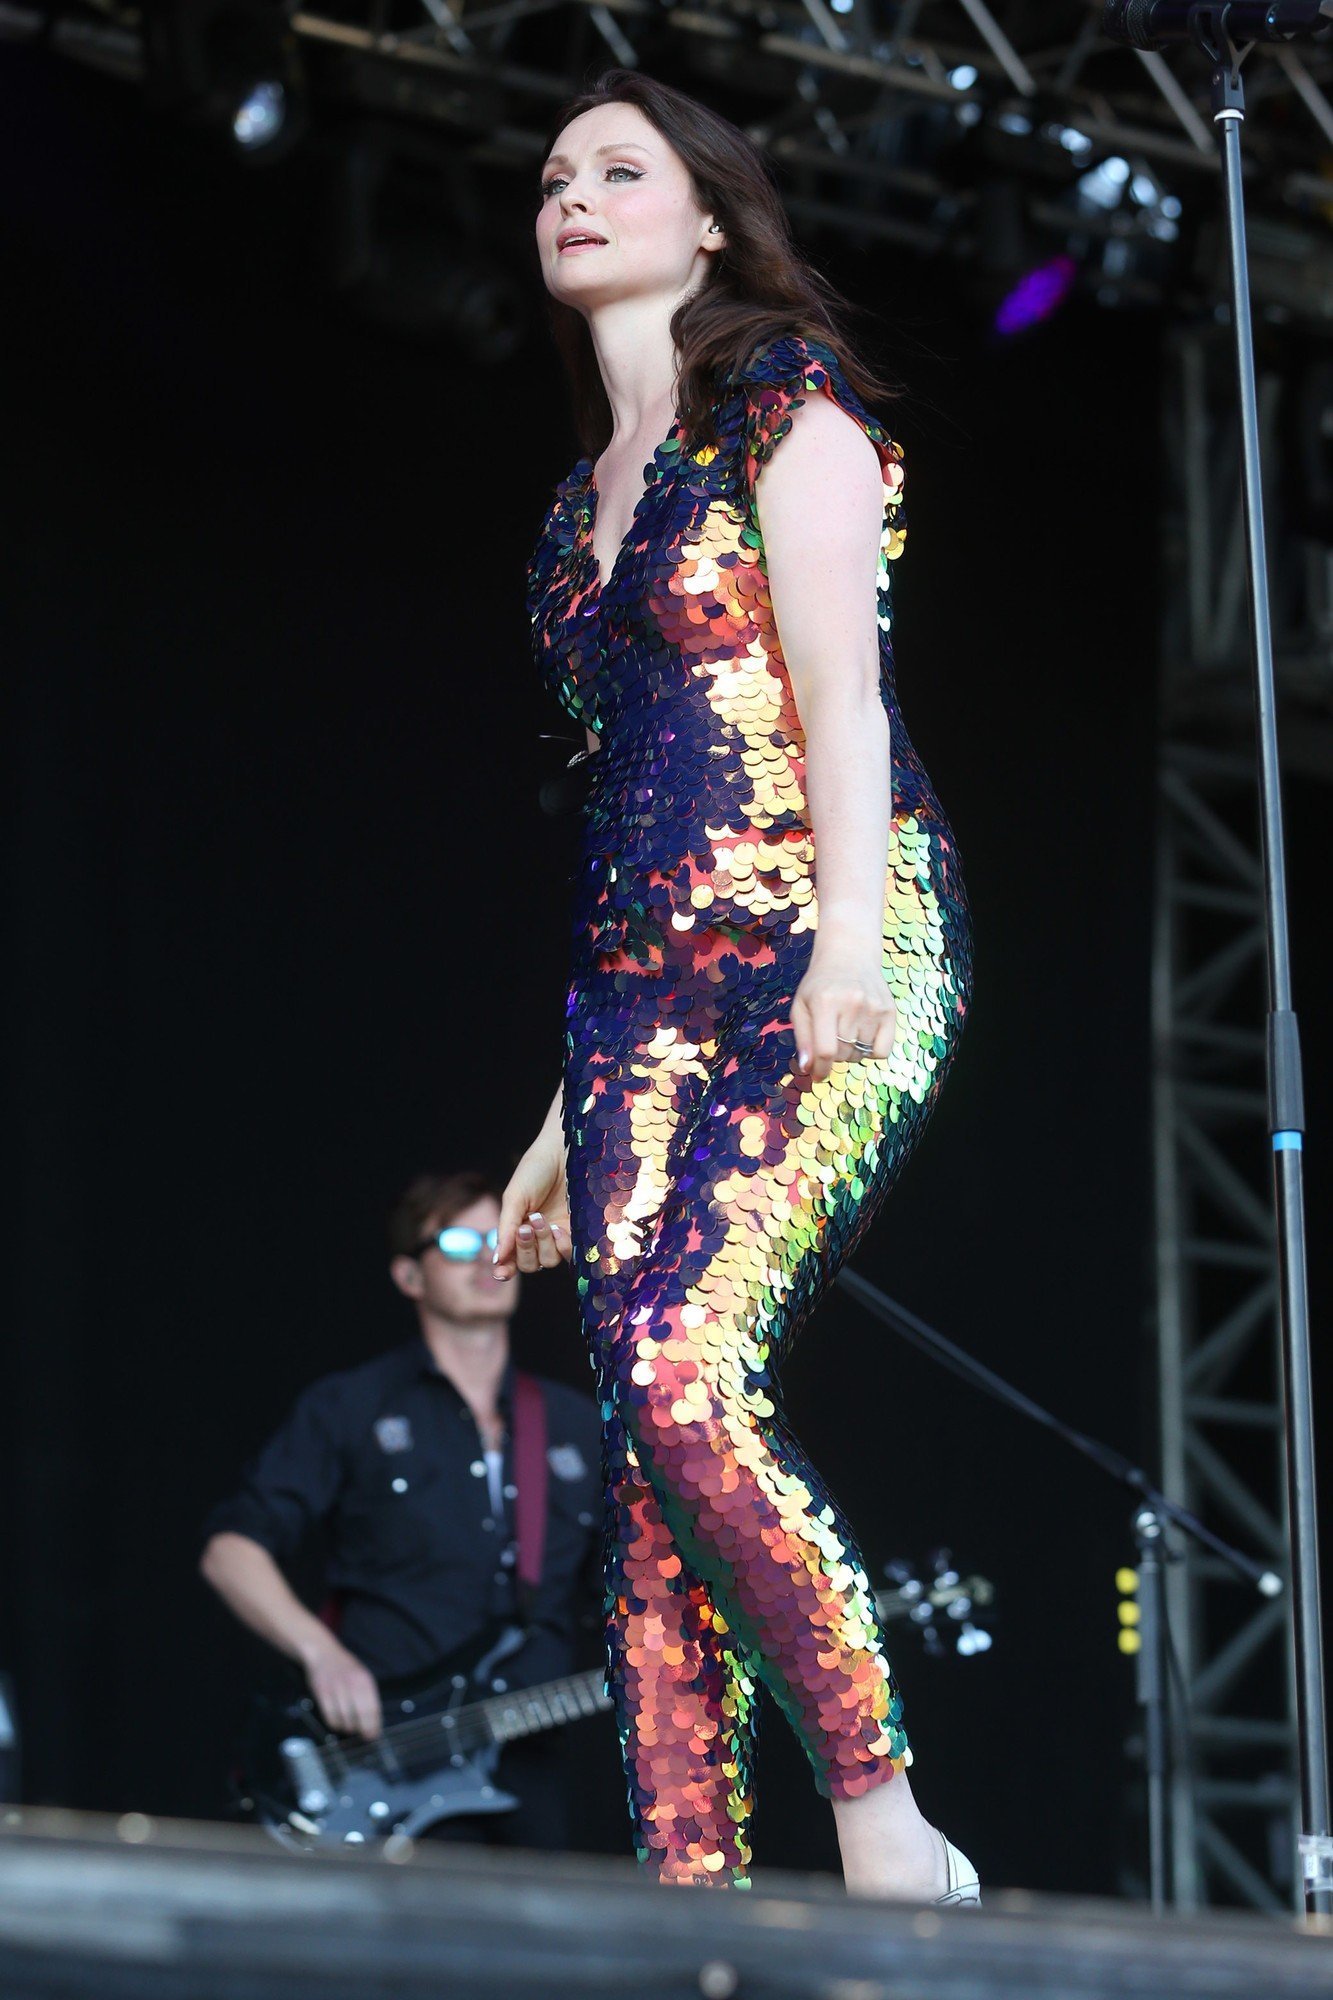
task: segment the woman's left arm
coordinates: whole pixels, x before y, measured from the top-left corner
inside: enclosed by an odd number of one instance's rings
[[[895,1027],[894,1004],[882,972],[882,928],[891,808],[890,730],[880,695],[876,579],[883,520],[883,484],[877,451],[860,426],[825,396],[817,394],[796,411],[790,433],[759,474],[755,490],[777,628],[806,740],[806,778],[817,870],[818,925],[810,963],[794,998],[792,1017],[799,1069],[815,1080],[826,1077],[834,1062],[859,1059],[852,1042],[870,1044],[877,1058],[891,1053]]]

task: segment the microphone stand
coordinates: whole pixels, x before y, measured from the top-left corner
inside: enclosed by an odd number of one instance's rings
[[[1243,189],[1240,132],[1246,114],[1240,55],[1227,27],[1227,5],[1203,4],[1190,14],[1194,40],[1214,65],[1210,90],[1224,189],[1240,411],[1251,640],[1254,658],[1268,967],[1267,1088],[1275,1194],[1296,1676],[1296,1708],[1303,1828],[1298,1845],[1308,1911],[1333,1911],[1333,1854],[1326,1736],[1302,1159],[1304,1120],[1300,1043],[1292,1002],[1284,844]]]
[[[1063,1421],[850,1268],[843,1268],[835,1281],[903,1338],[973,1386],[1049,1430],[1137,1496],[1131,1525],[1139,1555],[1140,1647],[1137,1656],[1136,1694],[1144,1714],[1144,1760],[1148,1810],[1150,1897],[1153,1913],[1163,1914],[1167,1903],[1166,1814],[1170,1731],[1170,1689],[1166,1666],[1168,1629],[1164,1564],[1173,1557],[1166,1539],[1166,1524],[1173,1524],[1227,1563],[1266,1597],[1278,1596],[1284,1587],[1281,1577],[1221,1538],[1188,1509],[1170,1499],[1124,1454]]]

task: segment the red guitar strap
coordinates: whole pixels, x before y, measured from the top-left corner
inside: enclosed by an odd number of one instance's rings
[[[528,1605],[536,1593],[542,1577],[546,1533],[548,1486],[546,1405],[539,1381],[531,1375],[515,1370],[513,1381],[513,1462],[516,1488],[515,1519],[520,1602]]]

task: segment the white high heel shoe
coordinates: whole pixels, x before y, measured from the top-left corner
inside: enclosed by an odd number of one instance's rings
[[[953,1906],[980,1905],[981,1899],[979,1876],[973,1863],[936,1828],[937,1833],[945,1849],[948,1885],[946,1893],[934,1899],[935,1904]]]

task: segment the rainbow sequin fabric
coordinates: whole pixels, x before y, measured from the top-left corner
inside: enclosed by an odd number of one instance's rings
[[[970,924],[952,833],[900,721],[894,688],[889,574],[903,546],[901,449],[857,401],[828,350],[787,338],[765,346],[719,396],[716,443],[692,448],[678,425],[656,453],[627,535],[603,587],[591,542],[597,490],[586,458],[558,490],[529,569],[529,602],[540,669],[570,716],[597,731],[574,902],[574,964],[568,995],[564,1102],[575,1277],[603,1412],[607,1493],[605,1559],[609,1684],[616,1699],[637,1851],[667,1882],[747,1883],[757,1691],[763,1683],[797,1731],[825,1796],[850,1797],[891,1776],[910,1756],[864,1564],[848,1521],[787,1425],[778,1379],[794,1335],[912,1152],[954,1052],[971,993]],[[889,1059],[838,1065],[823,1083],[796,1079],[789,1010],[818,926],[817,874],[804,787],[804,739],[772,611],[753,485],[805,396],[827,392],[862,425],[880,452],[886,505],[879,575],[881,691],[891,725],[893,825],[884,896],[883,965],[898,1008],[895,1046]]]

